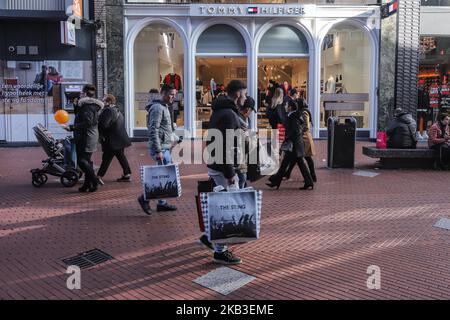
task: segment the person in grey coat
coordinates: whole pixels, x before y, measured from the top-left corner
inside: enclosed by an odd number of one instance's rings
[[[98,121],[98,113],[104,106],[103,102],[94,98],[96,90],[95,86],[87,84],[83,88],[81,98],[76,104],[74,125],[64,127],[66,130],[74,132],[74,139],[77,155],[77,161],[80,168],[85,174],[85,180],[83,186],[79,188],[79,192],[95,192],[98,187],[99,181],[95,174],[92,161],[91,160],[92,155],[97,149],[97,145],[99,140]]]
[[[170,150],[175,143],[180,143],[181,139],[173,132],[174,127],[169,108],[173,102],[176,94],[176,89],[168,85],[163,85],[161,92],[162,97],[161,100],[154,100],[147,108],[148,114],[147,123],[149,138],[148,147],[150,155],[158,165],[166,165],[172,163]],[[166,200],[158,200],[157,211],[173,211],[177,209],[176,206],[168,204]],[[137,199],[143,211],[147,214],[151,214],[151,209],[148,201],[144,199],[144,195],[142,195]]]

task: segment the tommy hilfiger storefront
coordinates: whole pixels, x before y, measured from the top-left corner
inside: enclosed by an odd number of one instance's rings
[[[179,91],[174,108],[177,126],[186,130],[190,136],[198,136],[201,130],[208,127],[208,120],[211,113],[211,101],[231,79],[240,79],[247,83],[249,95],[257,99],[258,113],[253,115],[252,128],[268,128],[264,110],[267,106],[267,96],[273,83],[277,83],[289,88],[297,88],[307,100],[313,114],[315,138],[326,135],[326,118],[331,115],[347,115],[356,117],[359,137],[375,137],[377,120],[377,94],[379,50],[380,15],[379,6],[330,6],[287,4],[279,5],[267,4],[156,4],[128,1],[124,7],[125,109],[128,130],[134,137],[145,133],[147,112],[145,108],[163,83],[169,83],[175,86]]]

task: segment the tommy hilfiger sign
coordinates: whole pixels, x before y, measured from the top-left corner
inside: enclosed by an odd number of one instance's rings
[[[312,10],[316,6],[296,5],[257,5],[259,6],[251,5],[215,5],[190,5],[190,15],[193,16],[303,16],[307,14],[310,15]]]

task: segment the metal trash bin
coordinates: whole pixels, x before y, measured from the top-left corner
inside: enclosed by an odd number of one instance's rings
[[[328,153],[327,164],[328,168],[354,168],[355,156],[356,130],[356,119],[353,117],[331,117],[327,119],[328,139]]]

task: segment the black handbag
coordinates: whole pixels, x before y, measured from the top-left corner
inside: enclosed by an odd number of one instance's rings
[[[293,150],[293,142],[290,140],[284,140],[280,148],[281,151],[288,152],[292,152]]]

